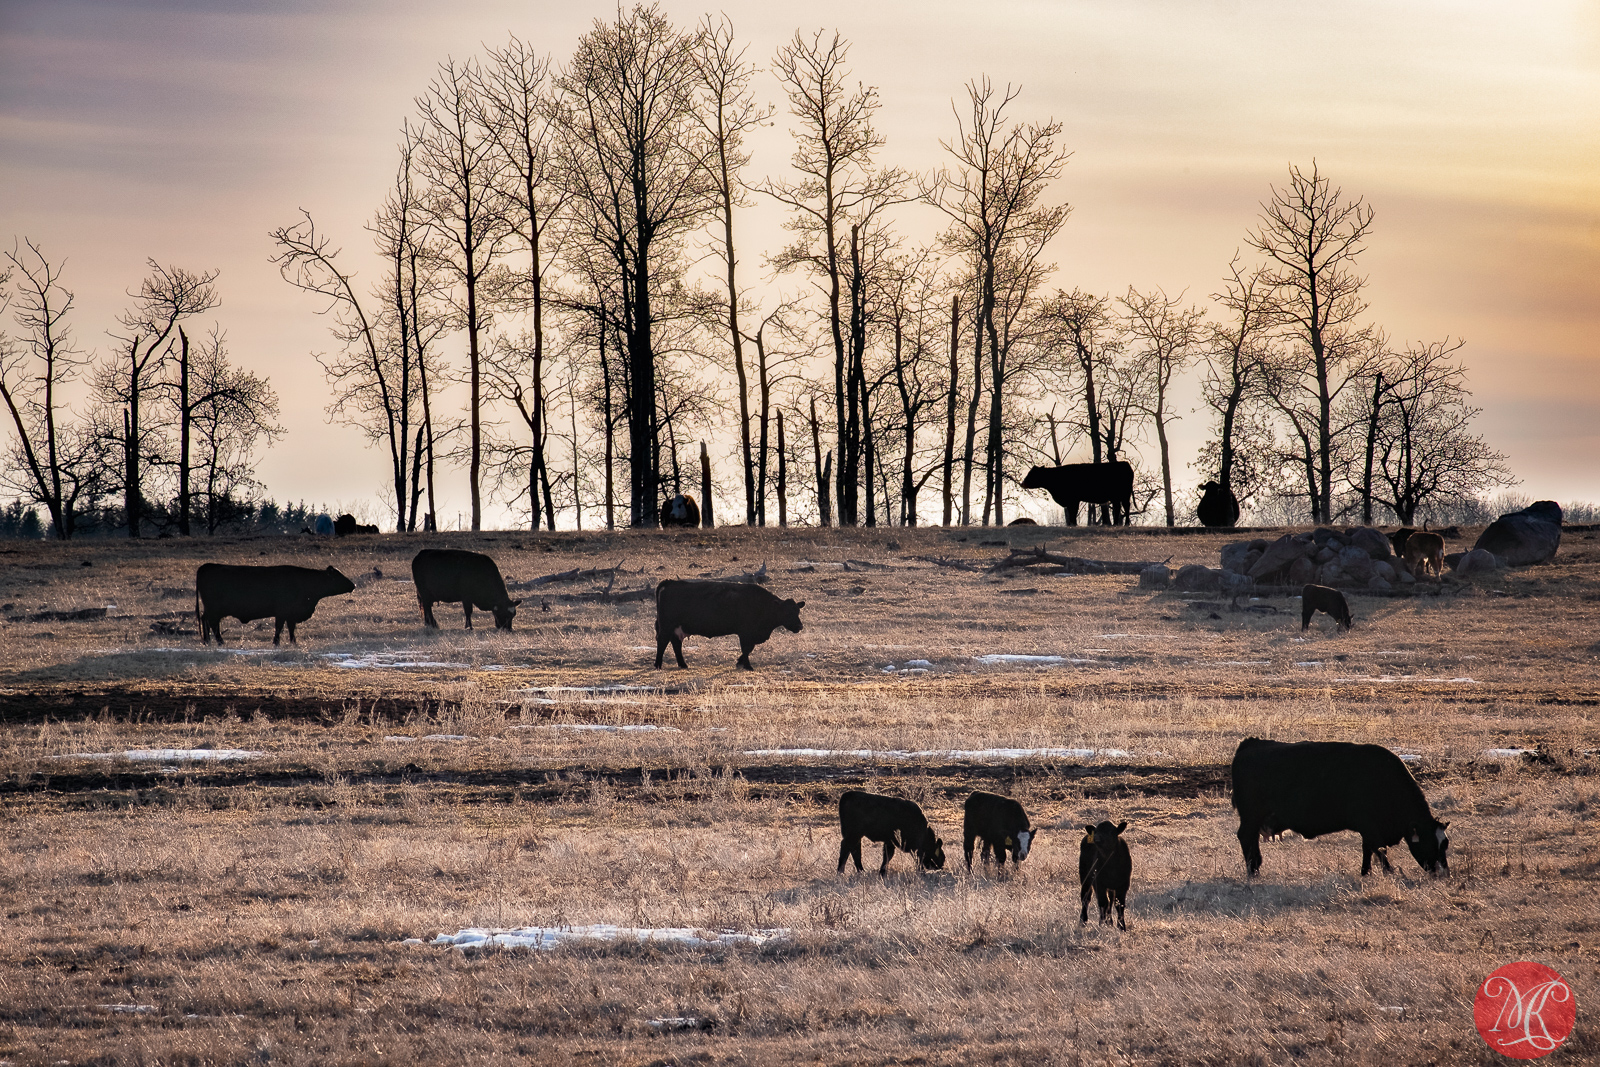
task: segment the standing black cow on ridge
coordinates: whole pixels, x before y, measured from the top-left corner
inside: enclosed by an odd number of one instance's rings
[[[425,625],[438,628],[432,609],[435,602],[461,602],[464,609],[466,629],[472,629],[473,607],[493,612],[496,629],[512,630],[517,607],[522,600],[511,600],[497,566],[490,556],[465,550],[423,549],[412,561],[412,573]]]
[[[1363,850],[1362,876],[1369,874],[1374,854],[1388,871],[1392,870],[1385,849],[1403,838],[1423,870],[1448,872],[1446,823],[1435,820],[1424,794],[1401,759],[1383,746],[1342,742],[1285,743],[1249,737],[1240,743],[1232,764],[1233,806],[1241,815],[1237,834],[1250,877],[1261,867],[1260,838],[1288,830],[1308,839],[1345,829],[1361,833]]]
[[[205,563],[197,569],[195,611],[205,645],[213,635],[221,646],[220,621],[225,617],[236,617],[244,624],[262,618],[273,617],[276,624],[273,644],[278,646],[286,623],[291,644],[297,644],[295,626],[312,616],[321,598],[351,593],[356,586],[332,566],[320,570],[290,565],[256,566]]]
[[[1111,505],[1113,525],[1128,525],[1130,518],[1134,480],[1133,468],[1126,460],[1106,463],[1080,463],[1051,467],[1033,466],[1020,485],[1027,489],[1045,489],[1057,503],[1065,509],[1067,525],[1078,525],[1078,503]]]
[[[1197,506],[1197,516],[1201,524],[1207,527],[1231,528],[1235,526],[1241,513],[1240,506],[1236,497],[1231,491],[1215,481],[1208,481],[1200,487],[1202,497]]]
[[[735,635],[739,637],[741,652],[736,665],[745,670],[753,670],[749,657],[755,647],[768,640],[775,629],[782,626],[797,634],[804,628],[798,612],[806,602],[780,598],[759,586],[735,582],[669,579],[661,582],[656,589],[657,613],[655,627],[657,646],[655,669],[662,667],[666,646],[671,643],[679,668],[687,667],[681,648],[684,638],[690,635],[712,637]]]

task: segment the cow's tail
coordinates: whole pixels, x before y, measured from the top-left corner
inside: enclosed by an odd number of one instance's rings
[[[200,593],[197,579],[195,594],[195,615],[197,626],[201,628],[203,643],[206,636],[204,627]]]

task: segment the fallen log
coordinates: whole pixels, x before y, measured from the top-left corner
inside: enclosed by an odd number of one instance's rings
[[[1147,568],[1170,562],[1171,557],[1161,561],[1120,561],[1098,560],[1072,556],[1063,556],[1048,552],[1041,545],[1031,549],[1013,549],[1008,557],[997,562],[988,568],[990,572],[1009,568],[1043,565],[1057,565],[1063,569],[1057,573],[1076,574],[1112,574],[1137,575]]]
[[[623,560],[612,568],[576,568],[571,570],[544,575],[528,581],[506,583],[510,589],[524,590],[558,582],[573,581],[587,579],[609,578],[613,583],[618,573],[627,573],[622,569]]]
[[[988,568],[967,561],[933,556],[919,555],[912,558],[940,566],[975,572],[982,572]]]

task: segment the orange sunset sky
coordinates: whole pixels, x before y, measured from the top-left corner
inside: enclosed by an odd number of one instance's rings
[[[1562,501],[1600,499],[1600,3],[1589,2],[1348,2],[1344,0],[1057,0],[1036,2],[670,3],[660,5],[681,26],[723,10],[760,65],[797,29],[836,28],[851,40],[854,76],[881,89],[882,161],[922,172],[945,162],[938,141],[954,134],[951,100],[977,75],[1022,85],[1016,118],[1060,120],[1073,157],[1054,193],[1074,210],[1052,253],[1055,286],[1116,293],[1159,286],[1204,304],[1289,163],[1312,163],[1377,210],[1364,266],[1373,321],[1396,343],[1463,337],[1483,436],[1507,454],[1521,493]],[[594,18],[615,17],[615,3],[464,0],[452,3],[243,0],[0,0],[0,238],[30,237],[67,266],[66,283],[78,293],[77,340],[99,348],[150,257],[196,270],[220,267],[221,322],[236,360],[270,377],[282,400],[286,434],[257,471],[274,498],[376,508],[386,460],[354,430],[326,422],[327,387],[311,354],[333,346],[313,303],[278,278],[267,233],[308,208],[370,281],[379,272],[363,230],[393,174],[397,129],[443,57],[467,58],[515,33],[562,63]],[[782,216],[770,203],[753,206],[741,221],[743,280],[758,296],[798,282],[765,279],[760,258],[780,245]],[[789,176],[786,114],[757,140],[748,179]],[[1202,480],[1189,464],[1209,425],[1186,399],[1173,453],[1185,485]],[[903,207],[898,229],[917,240],[941,228],[931,208]],[[442,518],[466,507],[464,476],[447,474]],[[781,102],[779,84],[765,73],[755,81],[759,98]]]

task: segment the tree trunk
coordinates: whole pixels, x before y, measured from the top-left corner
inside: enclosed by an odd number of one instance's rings
[[[810,420],[818,481],[817,486],[819,510],[819,524],[824,527],[832,526],[831,504],[829,496],[832,462],[832,451],[828,452],[828,465],[824,468],[822,451],[820,445],[820,430],[814,397],[811,401]]]
[[[786,447],[783,410],[780,408],[777,412],[777,483],[776,487],[778,508],[778,521],[780,527],[787,527],[787,470]]]
[[[1377,432],[1381,413],[1382,395],[1384,390],[1383,373],[1376,374],[1371,406],[1368,417],[1368,428],[1365,451],[1365,461],[1362,484],[1362,524],[1371,527],[1373,520],[1373,474]],[[1403,521],[1409,523],[1410,519],[1408,515]]]
[[[765,526],[767,521],[766,510],[770,412],[770,386],[768,368],[764,349],[763,328],[759,329],[755,337],[758,365],[759,441],[757,456],[757,465],[755,518],[758,525]],[[780,451],[782,446],[780,433]],[[781,422],[781,410],[779,416]]]
[[[179,506],[178,527],[180,535],[187,537],[191,535],[190,522],[191,503],[190,492],[191,412],[189,401],[189,343],[185,332],[180,326],[179,395],[178,411],[180,423],[179,490]]]
[[[702,529],[712,529],[715,525],[713,514],[711,466],[706,442],[700,441],[700,483],[701,503],[700,512]]]
[[[974,371],[971,396],[968,405],[968,414],[963,459],[963,474],[961,524],[965,526],[971,524],[971,486],[975,455],[976,427],[976,414],[981,403],[983,375],[982,370],[983,346],[983,329],[980,315],[975,322],[975,336],[973,358]]]
[[[959,340],[960,306],[959,294],[952,297],[949,357],[949,387],[947,397],[947,413],[943,467],[943,479],[942,496],[943,504],[942,525],[948,527],[952,524],[954,498],[953,484],[954,449],[956,430],[956,418],[959,400]]]

